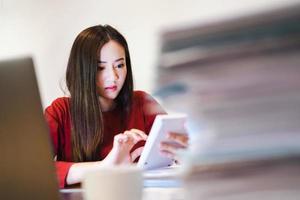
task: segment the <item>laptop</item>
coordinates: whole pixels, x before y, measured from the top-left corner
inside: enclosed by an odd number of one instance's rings
[[[22,58],[12,60],[0,61],[0,152],[0,199],[5,199],[22,200],[26,199],[35,200],[59,200],[59,193],[54,164],[51,151],[51,145],[47,127],[44,118],[34,68],[33,62],[31,58]]]

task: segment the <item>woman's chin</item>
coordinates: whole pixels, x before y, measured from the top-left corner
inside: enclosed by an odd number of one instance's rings
[[[113,100],[118,96],[118,92],[109,92],[105,94],[105,98],[108,99]]]

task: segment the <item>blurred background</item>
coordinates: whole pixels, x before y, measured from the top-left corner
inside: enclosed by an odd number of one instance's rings
[[[78,33],[87,27],[99,24],[110,24],[122,32],[127,39],[132,59],[135,89],[145,90],[155,96],[169,112],[182,112],[188,114],[188,129],[192,139],[188,151],[182,153],[184,170],[183,183],[188,199],[300,199],[300,48],[300,0],[187,0],[117,1],[87,0],[83,1],[60,0],[43,1],[33,0],[0,0],[0,59],[31,55],[34,58],[43,106],[47,106],[57,97],[66,95],[64,75],[71,46]]]
[[[184,1],[176,0],[167,0],[163,1],[157,0],[148,1],[140,0],[119,1],[115,0],[87,0],[83,1],[77,0],[0,0],[0,59],[29,55],[34,56],[43,106],[47,106],[56,98],[63,95],[65,87],[64,76],[69,53],[72,43],[79,32],[90,26],[98,24],[112,24],[124,34],[128,41],[132,59],[135,84],[135,88],[144,90],[150,93],[154,92],[157,68],[161,49],[161,33],[167,30],[174,30],[195,25],[204,25],[213,22],[282,7],[299,2],[299,0],[245,0],[241,1],[233,0],[188,0]]]

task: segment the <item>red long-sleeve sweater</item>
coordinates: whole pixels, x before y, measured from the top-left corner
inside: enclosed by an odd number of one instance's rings
[[[104,123],[104,141],[99,151],[99,161],[105,158],[112,148],[113,140],[114,136],[125,131],[133,128],[142,130],[148,135],[156,115],[159,114],[165,114],[165,112],[162,108],[151,96],[144,92],[140,91],[135,91],[133,97],[132,111],[128,119],[122,119],[118,109],[116,109],[103,113]],[[56,162],[55,160],[57,174],[60,188],[64,188],[66,185],[66,178],[69,170],[73,163],[71,156],[72,149],[71,142],[71,125],[70,121],[69,98],[67,97],[62,97],[53,101],[51,105],[46,108],[45,113],[45,117],[48,124],[51,138],[52,139],[54,155],[56,156]],[[127,122],[126,128],[122,130],[121,125],[123,121]]]

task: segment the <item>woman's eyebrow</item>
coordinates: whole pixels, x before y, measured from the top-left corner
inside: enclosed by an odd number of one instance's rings
[[[121,58],[119,58],[114,61],[115,62],[122,61],[120,60],[125,60],[123,57]],[[104,61],[99,60],[98,63],[106,63],[108,62]]]
[[[123,56],[122,58],[117,59],[113,62],[117,62],[123,60],[124,60]]]

